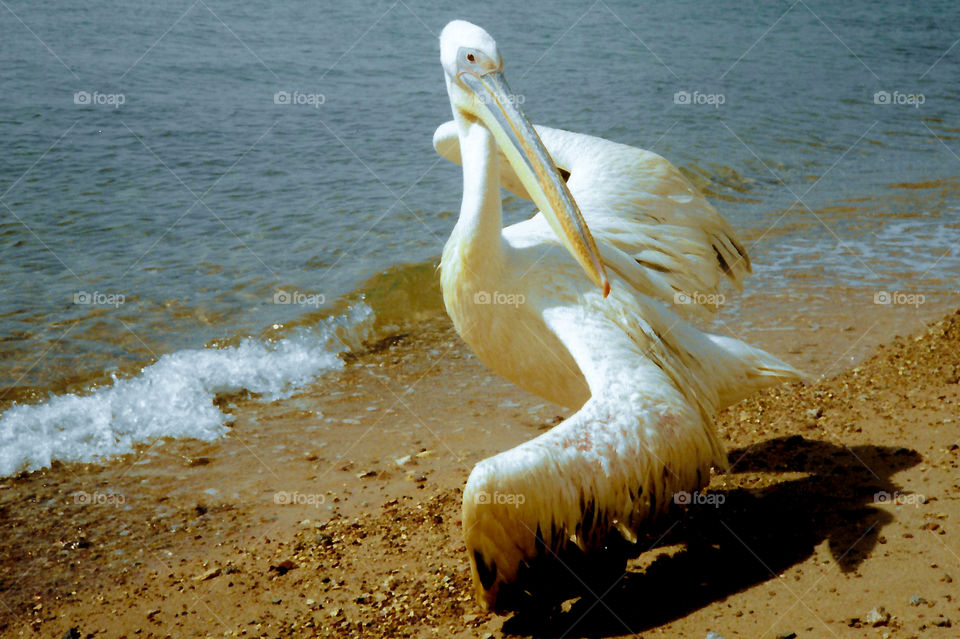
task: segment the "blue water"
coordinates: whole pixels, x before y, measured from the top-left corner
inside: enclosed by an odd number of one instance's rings
[[[438,58],[437,36],[448,19],[465,18],[482,25],[499,41],[508,79],[532,120],[653,149],[682,167],[744,235],[766,284],[784,283],[814,255],[824,275],[816,285],[915,278],[914,286],[940,286],[960,272],[958,205],[960,166],[960,15],[951,1],[911,7],[867,2],[670,3],[637,5],[624,1],[525,3],[521,6],[450,2],[243,3],[202,0],[79,3],[9,0],[0,11],[0,141],[0,387],[56,388],[62,380],[155,361],[162,355],[248,334],[335,308],[340,297],[393,265],[434,263],[454,222],[460,194],[460,170],[438,159],[431,146],[432,130],[450,116]],[[531,211],[513,200],[506,216],[513,222]],[[307,304],[274,304],[280,290]],[[878,90],[907,103],[876,104]],[[689,92],[693,105],[675,102],[677,92]],[[890,186],[933,181],[926,189]],[[293,103],[276,103],[277,92],[288,92]]]

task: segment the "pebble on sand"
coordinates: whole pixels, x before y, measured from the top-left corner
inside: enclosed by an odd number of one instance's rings
[[[872,609],[863,619],[863,623],[876,627],[885,626],[889,622],[891,615],[882,607]]]

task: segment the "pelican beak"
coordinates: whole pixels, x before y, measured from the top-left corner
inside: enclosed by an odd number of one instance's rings
[[[479,118],[490,131],[535,203],[567,250],[577,260],[591,280],[602,289],[604,298],[609,294],[610,286],[596,244],[576,203],[539,136],[518,105],[515,95],[511,93],[500,69],[478,75],[468,72],[460,73],[459,80],[470,90],[472,102],[465,110]]]

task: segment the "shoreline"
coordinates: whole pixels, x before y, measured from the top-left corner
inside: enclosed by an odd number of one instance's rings
[[[61,636],[75,626],[83,636],[346,636],[420,636],[430,626],[443,636],[556,633],[615,636],[629,629],[652,635],[773,636],[781,630],[815,637],[827,627],[838,636],[863,636],[856,626],[877,606],[892,636],[952,637],[944,619],[960,624],[960,611],[946,579],[960,578],[955,521],[960,515],[955,477],[960,364],[954,346],[960,339],[960,315],[953,312],[928,331],[880,342],[873,356],[851,368],[843,362],[839,339],[857,348],[872,338],[854,339],[839,321],[792,335],[794,348],[785,351],[782,339],[755,342],[794,363],[815,360],[844,371],[808,385],[773,388],[724,411],[717,419],[734,471],[713,477],[709,490],[726,496],[723,507],[692,506],[656,548],[632,560],[622,584],[585,617],[588,596],[566,604],[546,619],[481,615],[471,592],[459,526],[459,491],[475,462],[527,440],[565,418],[569,412],[527,394],[482,367],[443,320],[429,320],[417,331],[393,337],[285,400],[262,402],[240,393],[217,399],[234,418],[228,437],[212,442],[163,439],[107,464],[62,464],[22,477],[0,479],[3,520],[0,627],[5,636]],[[886,309],[893,314],[876,322],[903,327],[905,309]],[[652,597],[651,605],[638,610],[635,600]],[[889,503],[873,501],[881,491],[891,495]],[[747,326],[745,339],[761,334]],[[911,606],[914,595],[928,603]]]
[[[750,220],[731,218],[754,261],[755,274],[747,280],[744,293],[729,291],[727,318],[745,308],[744,297],[766,298],[766,303],[753,304],[741,317],[753,318],[774,308],[793,309],[799,316],[843,316],[825,306],[847,307],[847,318],[856,317],[856,311],[875,310],[872,296],[884,292],[927,297],[915,310],[927,321],[958,304],[960,289],[956,288],[956,202],[960,194],[960,177],[948,177],[925,181],[888,183],[876,194],[840,198],[814,210],[814,216],[787,217],[791,209],[772,207]],[[267,340],[288,335],[291,328],[310,328],[344,313],[350,304],[369,300],[380,326],[416,330],[419,322],[446,318],[436,274],[439,254],[424,261],[393,265],[324,297],[331,303],[290,314],[296,305],[276,305],[274,288],[261,286],[246,293],[240,305],[259,309],[259,321],[224,329],[230,309],[214,303],[192,307],[170,302],[151,303],[130,291],[125,304],[118,306],[70,306],[87,310],[76,317],[21,316],[20,310],[0,316],[0,320],[11,323],[11,338],[0,341],[5,362],[0,389],[0,412],[14,402],[33,404],[52,394],[85,393],[93,386],[103,387],[116,378],[133,377],[163,354],[235,344],[245,337]],[[757,326],[793,326],[794,315],[779,312],[777,324],[761,319]],[[182,326],[197,339],[183,341],[178,334],[169,334],[170,325]],[[826,231],[826,225],[853,232],[844,240]],[[50,366],[37,366],[36,352],[42,352]],[[724,213],[724,200],[713,195],[716,206]],[[278,287],[299,290],[293,283]],[[70,340],[82,339],[79,350]],[[861,358],[871,351],[867,348],[856,355]],[[516,222],[533,212],[525,210]],[[916,322],[905,330],[916,330]]]

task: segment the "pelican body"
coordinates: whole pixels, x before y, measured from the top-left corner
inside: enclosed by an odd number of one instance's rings
[[[477,598],[486,609],[502,609],[501,590],[515,581],[520,567],[574,544],[589,554],[615,533],[632,542],[643,525],[666,509],[675,493],[698,490],[709,482],[711,467],[726,468],[726,454],[715,430],[714,413],[760,388],[800,378],[800,373],[771,355],[731,338],[701,332],[686,319],[707,312],[724,280],[738,287],[750,270],[749,258],[727,223],[674,166],[657,154],[594,137],[530,124],[504,80],[502,58],[492,37],[476,25],[454,20],[440,34],[441,58],[454,118],[437,129],[433,144],[440,155],[463,166],[463,196],[459,218],[442,254],[441,279],[444,303],[457,331],[485,364],[526,390],[578,412],[548,432],[475,465],[464,491],[462,524]],[[527,220],[503,229],[500,186],[536,204],[540,212]]]

